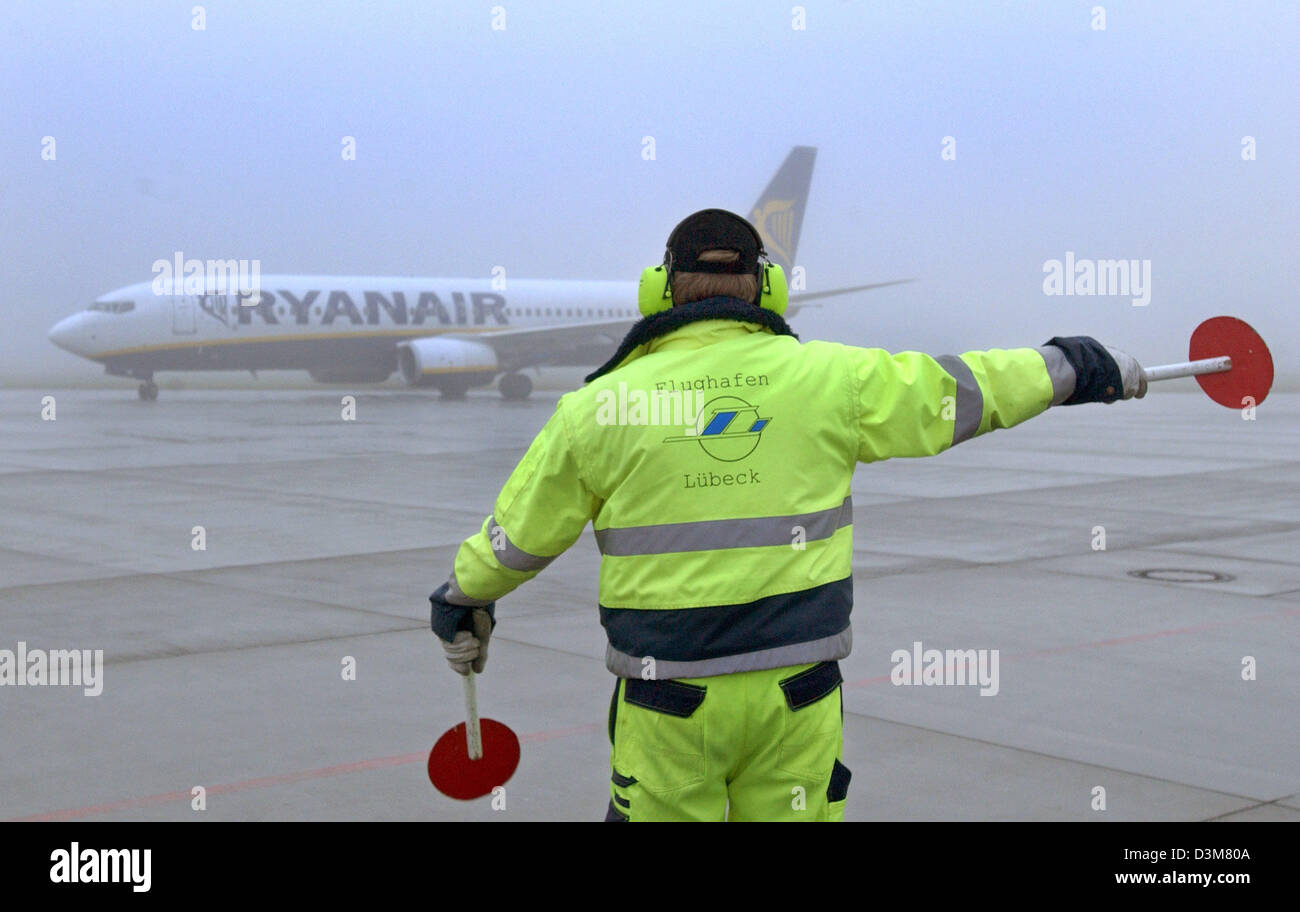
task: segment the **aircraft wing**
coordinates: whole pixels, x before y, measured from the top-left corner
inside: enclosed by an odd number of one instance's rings
[[[493,348],[503,369],[514,370],[543,365],[572,366],[593,366],[603,363],[614,351],[627,333],[637,321],[630,319],[616,319],[536,327],[513,327],[461,336],[449,334],[448,338],[462,338],[486,344]],[[902,284],[914,280],[904,279],[790,295],[791,315],[809,301]]]
[[[791,305],[807,306],[806,302],[819,299],[843,295],[855,292],[875,289],[909,283],[915,280],[910,278],[906,279],[846,287],[817,292],[793,294],[789,295],[789,301]]]
[[[541,365],[590,366],[601,364],[611,355],[636,321],[631,319],[618,319],[536,327],[514,327],[462,336],[450,333],[448,338],[462,338],[492,346],[503,369],[514,370]]]

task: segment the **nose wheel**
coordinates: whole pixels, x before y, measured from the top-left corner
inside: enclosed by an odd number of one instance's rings
[[[138,395],[141,400],[146,401],[154,401],[158,398],[159,388],[152,380],[148,380],[141,383],[138,387]]]

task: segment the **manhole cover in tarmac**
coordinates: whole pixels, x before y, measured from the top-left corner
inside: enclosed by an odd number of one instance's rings
[[[1214,571],[1190,569],[1146,569],[1129,571],[1128,575],[1136,578],[1179,583],[1215,583],[1232,581],[1236,578],[1230,574]]]

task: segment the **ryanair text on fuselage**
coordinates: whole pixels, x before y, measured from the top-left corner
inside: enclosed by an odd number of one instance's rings
[[[285,290],[274,292],[263,290],[251,295],[240,295],[236,306],[228,307],[229,295],[201,295],[197,297],[199,307],[211,317],[227,325],[234,323],[248,325],[257,320],[265,324],[316,325],[413,325],[508,325],[505,295],[493,292],[451,292],[448,302],[433,291],[420,292],[412,303],[405,292],[364,291],[362,300],[356,301],[351,293],[341,290],[311,290],[298,294]]]

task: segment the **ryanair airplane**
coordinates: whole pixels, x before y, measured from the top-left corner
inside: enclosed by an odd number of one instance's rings
[[[155,371],[302,369],[318,382],[383,382],[398,370],[409,385],[437,387],[443,396],[454,397],[499,379],[499,391],[508,399],[526,399],[533,387],[523,370],[548,365],[595,366],[605,361],[638,318],[636,281],[510,280],[505,288],[492,279],[272,275],[260,277],[255,293],[157,294],[154,282],[142,282],[112,291],[50,329],[50,341],[69,352],[103,364],[108,374],[138,379],[141,399],[156,400]],[[791,274],[815,159],[816,148],[799,146],[790,153],[748,215],[762,236],[769,259]],[[787,318],[811,300],[897,284],[885,282],[790,296]]]

